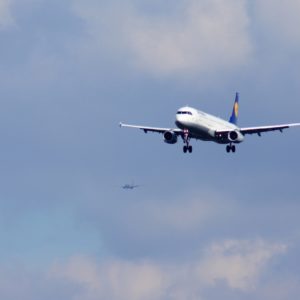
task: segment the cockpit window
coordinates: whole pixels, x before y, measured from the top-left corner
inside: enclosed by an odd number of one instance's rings
[[[193,114],[189,111],[178,111],[177,114],[186,114],[191,115]]]

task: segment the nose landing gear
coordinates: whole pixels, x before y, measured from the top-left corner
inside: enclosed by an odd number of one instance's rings
[[[183,136],[182,136],[184,144],[186,144],[183,147],[183,152],[185,153],[190,152],[188,153],[192,153],[192,149],[193,150],[191,145],[189,145],[190,139],[189,135],[189,131],[188,129],[184,129],[183,132]]]

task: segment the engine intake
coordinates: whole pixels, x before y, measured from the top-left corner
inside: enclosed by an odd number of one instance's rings
[[[177,137],[176,133],[175,133],[172,131],[166,131],[164,134],[164,142],[169,144],[173,144],[177,143]]]
[[[238,143],[243,141],[244,139],[244,137],[242,133],[237,130],[233,130],[235,131],[230,131],[228,134],[228,140],[232,142]]]

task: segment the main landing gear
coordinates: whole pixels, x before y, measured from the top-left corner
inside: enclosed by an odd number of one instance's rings
[[[230,144],[226,146],[226,150],[228,154],[231,150],[234,154],[236,150],[236,149],[235,145]]]
[[[192,146],[190,145],[188,146],[184,145],[183,148],[183,152],[186,153],[187,153],[187,151],[190,153],[192,153]]]
[[[184,144],[186,144],[183,147],[183,152],[185,153],[190,152],[188,153],[192,153],[193,148],[191,147],[193,146],[189,145],[190,139],[189,135],[189,131],[188,129],[184,129],[183,132],[183,136],[182,136]]]

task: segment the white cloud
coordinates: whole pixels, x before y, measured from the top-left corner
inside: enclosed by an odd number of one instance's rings
[[[135,7],[132,1],[120,7],[120,3],[106,7],[93,1],[86,1],[76,0],[74,7],[76,12],[88,25],[90,36],[98,47],[110,47],[112,51],[127,52],[133,64],[139,68],[157,75],[168,75],[180,73],[202,73],[229,70],[247,64],[251,55],[252,47],[248,29],[249,22],[246,9],[246,1],[222,0],[199,1],[193,0],[185,0],[183,9],[161,16],[150,16]]]
[[[200,243],[199,239],[195,240],[195,236],[206,236],[209,232],[213,232],[213,228],[217,228],[225,222],[231,219],[233,215],[237,214],[238,208],[234,199],[220,195],[215,191],[210,191],[203,186],[201,191],[191,191],[180,193],[175,196],[172,194],[159,197],[147,197],[136,201],[132,199],[127,201],[117,201],[105,209],[99,207],[99,201],[95,202],[95,206],[93,210],[93,214],[89,213],[86,217],[89,221],[95,223],[102,233],[102,237],[109,246],[124,250],[130,244],[130,251],[135,252],[135,246],[140,247],[145,247],[144,251],[149,252],[149,247],[153,250],[151,244],[159,242],[162,248],[169,249],[170,244],[181,241],[180,247],[185,247],[186,251],[191,248],[183,242],[188,240],[191,243]],[[116,210],[112,208],[117,206],[120,213],[116,213]],[[170,255],[174,255],[175,248]],[[126,245],[126,241],[131,241]]]
[[[199,273],[202,279],[208,284],[214,285],[217,280],[225,280],[231,288],[247,291],[255,288],[258,279],[260,274],[268,261],[275,255],[283,253],[286,251],[286,246],[282,244],[271,244],[261,240],[252,241],[246,240],[228,240],[223,243],[219,243],[214,245],[210,248],[204,261],[199,267]]]
[[[202,299],[203,290],[217,284],[218,280],[224,280],[230,288],[246,292],[255,289],[255,284],[268,266],[268,262],[277,255],[285,252],[286,246],[282,244],[275,244],[260,240],[226,240],[210,246],[204,256],[187,263],[168,264],[149,261],[131,261],[113,260],[109,262],[100,263],[89,258],[75,257],[65,264],[57,264],[52,268],[51,276],[56,279],[61,279],[80,286],[82,293],[78,295],[77,300],[110,299],[130,299],[134,300],[143,299]]]
[[[183,196],[167,201],[163,201],[154,199],[150,199],[146,202],[140,203],[134,203],[128,207],[128,213],[135,212],[133,213],[142,217],[137,223],[142,224],[147,224],[152,228],[156,225],[160,231],[162,227],[168,230],[176,231],[178,235],[181,233],[186,234],[197,231],[198,232],[208,223],[212,220],[215,220],[222,216],[225,217],[232,213],[234,209],[232,201],[227,201],[227,207],[221,203],[219,195],[203,190],[199,193],[188,193],[188,195]],[[142,215],[141,212],[145,212]],[[126,223],[128,220],[126,217]]]
[[[300,31],[299,33],[300,21],[299,14],[300,8],[300,4],[299,0],[289,0],[285,1],[275,0],[266,0],[264,1],[255,1],[255,11],[259,19],[261,26],[261,30],[265,33],[267,38],[272,40],[277,41],[279,47],[286,46],[300,47]]]
[[[62,278],[83,287],[82,288],[82,295],[78,296],[78,300],[85,299],[85,300],[100,299],[130,299],[134,300],[141,299],[159,299],[161,291],[163,290],[164,278],[163,272],[157,265],[145,262],[138,263],[134,263],[123,261],[112,261],[108,263],[99,264],[91,259],[82,257],[75,257],[69,261],[66,265],[55,265],[51,273],[54,278]]]
[[[11,0],[0,0],[0,29],[7,26],[12,25],[14,21],[10,11],[12,2]]]
[[[129,36],[131,43],[133,52],[135,52],[137,60],[140,66],[152,71],[166,74],[174,72],[188,72],[192,71],[211,72],[216,70],[229,69],[244,64],[248,60],[251,50],[251,45],[247,30],[248,19],[245,8],[244,2],[228,1],[201,1],[187,1],[186,7],[179,19],[177,16],[168,20],[160,20],[157,22],[148,18],[136,19],[135,24],[131,31]]]

